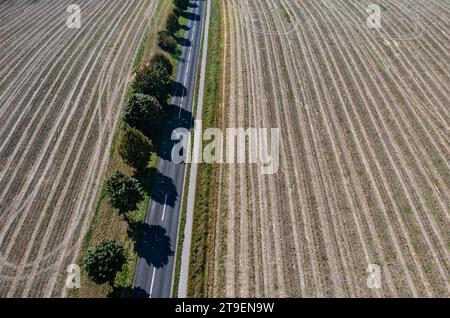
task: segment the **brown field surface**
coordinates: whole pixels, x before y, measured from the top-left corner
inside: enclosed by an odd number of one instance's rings
[[[383,0],[382,29],[367,29],[367,7],[373,1],[361,0],[228,0],[222,2],[225,36],[223,101],[221,106],[223,127],[250,127],[281,128],[280,172],[269,176],[261,175],[258,165],[222,165],[215,231],[215,252],[209,256],[207,276],[208,296],[277,297],[404,297],[422,296],[450,297],[450,142],[449,138],[450,56],[450,3],[445,0]],[[366,285],[368,264],[381,266],[381,289],[369,289]]]
[[[67,266],[74,261],[92,217],[96,199],[109,156],[109,151],[117,125],[138,48],[157,3],[153,0],[132,0],[128,1],[106,0],[80,0],[76,2],[81,8],[81,29],[70,29],[66,26],[67,8],[74,1],[48,0],[35,1],[23,0],[1,0],[0,5],[0,297],[57,297],[66,295],[63,285]]]

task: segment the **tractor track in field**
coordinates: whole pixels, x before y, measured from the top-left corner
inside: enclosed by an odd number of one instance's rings
[[[2,123],[0,152],[2,164],[0,178],[1,190],[0,217],[5,221],[0,229],[0,269],[2,284],[0,295],[11,297],[62,296],[67,292],[63,289],[64,276],[67,265],[75,261],[77,253],[93,213],[94,204],[109,155],[109,149],[125,96],[136,52],[156,3],[148,0],[137,0],[126,2],[106,1],[102,2],[84,1],[79,4],[82,10],[82,28],[74,31],[65,27],[65,10],[70,3],[52,1],[40,2],[38,6],[23,4],[28,10],[25,19],[51,10],[51,16],[60,18],[54,19],[23,21],[23,25],[8,31],[13,33],[25,27],[39,30],[36,35],[41,39],[41,44],[26,35],[15,41],[5,42],[0,60],[8,65],[6,76],[0,84],[0,98],[3,102],[0,111],[0,119]],[[20,52],[23,44],[27,52],[17,55],[15,60],[4,58],[4,52],[16,49]],[[7,208],[14,202],[19,202],[11,210]],[[22,10],[12,11],[12,17]]]

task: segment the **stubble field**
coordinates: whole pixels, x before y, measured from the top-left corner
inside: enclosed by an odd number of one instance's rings
[[[66,26],[67,8],[72,2],[51,0],[32,1],[24,0],[0,1],[0,297],[58,297],[67,294],[63,287],[67,266],[74,262],[94,211],[94,205],[109,156],[109,151],[133,68],[136,53],[157,2],[152,0],[105,1],[87,0],[76,1],[81,9],[81,29],[71,29]]]
[[[280,169],[276,175],[263,176],[256,165],[222,165],[220,172],[220,184],[215,231],[215,252],[208,258],[207,294],[211,296],[274,297],[414,297],[450,297],[450,217],[449,62],[450,42],[449,27],[450,5],[445,0],[383,0],[381,29],[370,29],[366,26],[368,1],[227,0],[223,2],[223,18],[225,26],[224,83],[222,110],[223,127],[281,128]],[[366,285],[368,264],[375,264],[381,267],[381,289],[371,289]]]

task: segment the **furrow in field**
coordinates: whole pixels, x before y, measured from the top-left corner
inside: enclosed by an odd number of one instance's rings
[[[134,19],[123,24],[134,28],[127,28],[123,29],[116,43],[120,43],[120,47],[111,51],[117,52],[111,65],[105,65],[103,70],[114,69],[118,69],[117,62],[128,61],[128,63],[121,63],[120,72],[117,77],[111,72],[107,73],[107,78],[103,82],[104,84],[99,96],[103,96],[108,92],[115,92],[106,100],[107,105],[103,105],[109,111],[102,113],[101,109],[102,103],[98,102],[96,106],[96,118],[100,124],[101,129],[100,134],[101,138],[97,140],[97,144],[91,146],[87,143],[82,143],[87,149],[81,153],[91,153],[91,151],[96,151],[96,155],[92,157],[92,166],[97,168],[88,170],[88,179],[82,186],[82,193],[78,196],[77,205],[75,209],[76,216],[85,211],[92,211],[96,197],[88,189],[100,184],[103,174],[100,170],[105,166],[108,159],[107,145],[111,144],[114,130],[117,124],[118,115],[126,92],[125,90],[131,69],[135,52],[129,50],[129,47],[137,47],[147,24],[147,19],[144,17],[149,17],[153,13],[156,2],[152,2],[152,6],[143,3],[144,7],[134,6]],[[65,250],[63,255],[67,255],[71,251],[76,251],[81,244],[82,237],[76,237],[79,216],[72,218],[70,224],[75,224],[70,228],[61,232],[56,226],[50,236],[58,238],[64,241]],[[64,278],[65,268],[70,262],[60,257],[57,262],[57,269],[60,276],[53,276],[50,281],[44,281],[42,289],[47,291],[48,296],[51,296],[51,291],[60,289],[54,287],[58,284],[62,284]],[[61,197],[66,197],[70,190],[66,185],[65,191]],[[48,244],[45,253],[47,253],[53,249],[52,244]],[[84,227],[87,227],[89,218],[85,218]],[[139,32],[134,32],[133,38],[129,39],[133,30],[139,30]],[[91,123],[89,129],[95,129],[95,126]],[[28,293],[32,290],[30,286],[25,292]],[[61,200],[57,203],[63,206],[64,202]],[[109,139],[109,142],[105,144],[102,140]],[[105,149],[102,156],[101,149]],[[116,81],[119,77],[122,81]],[[115,104],[115,108],[110,106]],[[78,160],[78,162],[83,162],[83,160]],[[93,182],[92,178],[97,178]],[[69,198],[65,201],[70,202]],[[76,257],[75,253],[72,258]],[[73,170],[72,174],[77,170]],[[146,11],[143,10],[147,7]]]
[[[447,252],[445,248],[445,241],[442,240],[441,234],[437,228],[435,223],[432,219],[431,215],[433,214],[432,211],[427,211],[428,212],[423,214],[427,216],[432,228],[431,231],[424,230],[422,222],[419,220],[419,225],[422,232],[428,244],[435,259],[436,257],[436,253],[428,238],[428,232],[435,233],[441,246],[442,247],[438,250],[443,252],[444,256],[441,258],[445,261],[447,258]],[[419,194],[419,190],[416,184],[423,184],[423,182],[413,182],[409,183],[409,185],[413,187],[413,191],[409,190],[410,189],[406,190],[405,183],[403,182],[403,178],[400,178],[400,183],[402,184],[405,194],[411,202],[411,196],[416,192],[419,201],[422,205],[422,207],[426,212],[427,209],[426,204],[423,199]],[[413,170],[407,168],[405,174],[409,177],[409,179],[414,180],[414,176],[412,176],[411,171],[422,171],[421,166],[424,163],[420,163],[415,167],[413,167]],[[398,115],[398,110],[396,114],[393,110],[386,118],[386,120],[380,122],[382,123],[389,122],[388,118],[397,119]],[[443,276],[445,272],[444,270],[445,266],[438,264],[438,269],[440,266],[440,271]],[[415,153],[419,150],[411,151],[416,161],[416,162],[420,162]],[[389,153],[397,154],[402,152],[397,147],[396,151],[392,151]],[[391,137],[382,139],[385,140],[396,140],[392,135]],[[441,204],[442,212],[445,211],[445,203]],[[386,105],[393,105],[394,101],[386,102],[385,99]],[[405,141],[413,140],[417,139],[412,139],[405,136]],[[385,81],[380,80],[376,80],[375,82],[384,83]],[[383,92],[385,93],[389,91],[385,86]],[[362,43],[372,43],[375,41],[366,41]],[[389,135],[390,129],[386,128],[386,131]],[[419,147],[415,147],[412,149],[422,149]],[[408,179],[404,181],[408,184]],[[429,185],[433,191],[433,187],[429,184]],[[409,122],[405,122],[403,125],[407,124]],[[428,181],[425,177],[423,180]],[[392,145],[396,146],[396,142]],[[384,95],[380,97],[383,99]],[[379,110],[376,107],[375,110]],[[402,143],[398,142],[400,145]],[[445,227],[443,230],[445,231]]]
[[[31,20],[36,17],[40,17],[43,12],[52,12],[48,9],[53,9],[57,5],[63,3],[60,1],[52,1],[53,3],[49,4],[50,1],[41,1],[38,3],[30,3],[30,1],[16,1],[14,4],[14,8],[10,8],[6,11],[8,14],[10,20],[8,24],[2,25],[1,31],[6,31],[10,28],[15,27],[19,25],[18,20],[21,20],[25,22]]]
[[[34,95],[35,100],[28,116],[23,118],[20,128],[27,125],[22,134],[11,134],[16,142],[22,138],[18,149],[11,141],[4,149],[19,159],[21,171],[13,167],[2,177],[19,179],[19,183],[10,184],[2,195],[8,200],[27,197],[28,201],[21,200],[23,211],[8,228],[2,227],[1,235],[9,240],[19,227],[22,233],[14,240],[14,246],[6,246],[3,238],[2,260],[3,269],[2,274],[8,274],[9,278],[0,290],[0,294],[31,296],[45,295],[46,297],[62,295],[65,267],[73,261],[89,222],[97,193],[108,156],[108,151],[123,101],[135,53],[149,19],[155,8],[155,2],[137,0],[125,3],[111,1],[98,4],[87,25],[88,33],[83,33],[82,42],[72,41],[65,55],[55,55],[55,59],[68,58],[70,54],[74,59],[67,62],[64,71],[72,74],[57,73],[60,69],[49,69],[44,75],[51,89]],[[3,253],[5,247],[14,254]],[[42,120],[31,121],[35,115]],[[10,181],[4,178],[1,185],[5,184]],[[27,276],[27,281],[21,280],[21,276]],[[30,223],[33,218],[37,223]],[[31,225],[33,230],[27,230]]]
[[[3,75],[4,82],[0,84],[0,99],[7,98],[5,105],[20,103],[16,100],[20,97],[23,97],[24,92],[19,90],[28,89],[28,92],[39,83],[42,86],[45,81],[42,81],[43,74],[52,74],[46,68],[55,68],[58,64],[59,59],[55,60],[55,57],[62,57],[67,49],[74,49],[71,45],[78,43],[84,43],[84,38],[89,30],[87,27],[82,32],[74,31],[68,31],[66,27],[61,28],[57,27],[58,32],[50,32],[51,36],[46,40],[42,40],[38,42],[29,50],[25,50],[25,54],[22,56],[15,51],[13,56],[7,59],[12,63],[5,65],[4,70],[9,72]],[[10,116],[11,108],[2,107],[0,110],[0,121],[2,124],[0,134],[3,134],[8,123],[12,120]],[[89,17],[85,17],[85,22],[87,26],[89,23],[102,7],[98,6],[97,8],[91,8]],[[34,92],[34,96],[39,92],[39,88],[35,89],[31,91]],[[30,78],[34,78],[34,82],[29,81]],[[98,4],[96,1],[90,4]],[[36,48],[37,52],[33,52]]]
[[[70,43],[69,36],[83,34],[82,29],[72,29],[70,33],[61,14],[52,9],[53,14],[45,14],[43,19],[31,19],[31,23],[25,27],[28,32],[14,31],[13,43],[5,43],[5,48],[0,48],[0,52],[5,52],[0,56],[2,57],[1,64],[6,65],[0,72],[2,79],[0,82],[1,87],[7,84],[6,79],[10,79],[13,75],[15,80],[25,71],[30,75],[30,67],[35,65],[30,63],[29,55],[33,54],[35,61],[45,62],[43,56],[50,60],[52,55],[58,52],[57,48],[62,49]],[[93,1],[84,1],[86,2],[81,3],[83,10],[83,23],[87,23],[96,12],[97,8],[103,4]],[[50,46],[54,50],[49,50]],[[28,63],[19,63],[25,61]],[[9,75],[6,78],[2,76]]]
[[[228,127],[280,127],[282,136],[280,171],[276,176],[261,176],[256,166],[229,166],[221,171],[225,180],[219,191],[229,193],[226,210],[230,216],[226,227],[230,244],[224,257],[226,261],[227,296],[348,296],[352,297],[409,296],[445,296],[450,291],[448,268],[449,216],[447,212],[450,192],[449,177],[448,97],[447,72],[448,45],[447,22],[439,12],[448,9],[442,1],[431,1],[425,10],[419,10],[424,3],[413,6],[407,1],[389,1],[385,28],[380,32],[364,29],[367,13],[365,9],[370,2],[338,1],[333,3],[265,0],[261,1],[229,1],[225,4],[226,30],[230,43],[225,81],[227,94],[224,103]],[[392,40],[413,30],[416,22],[403,19],[403,14],[413,8],[427,24],[422,38],[403,41]],[[368,264],[379,264],[382,270],[383,289],[369,289],[366,284]],[[261,250],[249,252],[249,248]]]
[[[341,275],[342,271],[343,261],[339,256],[339,251],[330,243],[335,240],[332,222],[328,220],[329,216],[326,211],[333,208],[328,192],[326,188],[319,189],[319,185],[324,185],[323,175],[318,170],[319,162],[316,158],[315,148],[308,148],[307,153],[311,155],[310,159],[308,163],[308,168],[311,172],[311,176],[314,181],[312,189],[319,213],[315,220],[322,228],[322,233],[316,236],[317,241],[324,245],[324,249],[322,259],[326,260],[324,266],[329,268],[330,274],[329,280],[325,285],[333,284],[338,294],[343,295],[344,291],[341,282],[343,278]],[[288,166],[284,168],[284,172],[295,171],[295,167],[289,167],[289,162],[296,162],[292,150],[300,148],[293,137],[291,132],[295,130],[292,121],[292,115],[289,111],[291,102],[288,98],[289,93],[294,91],[284,79],[281,71],[287,68],[279,62],[283,59],[273,59],[274,67],[273,75],[278,79],[278,87],[273,90],[274,94],[271,100],[281,99],[281,103],[276,102],[272,105],[283,118],[280,124],[283,128],[282,134],[283,138],[283,144],[287,143],[284,147],[288,157],[283,158],[283,153],[281,158]],[[267,49],[267,54],[271,56],[282,56],[281,46],[280,42],[284,40],[284,36],[274,35],[269,32],[270,42],[270,48]],[[278,28],[278,25],[284,25],[272,20],[276,17],[276,11],[269,15],[264,13],[270,9],[261,10],[260,15],[263,15],[265,19],[263,23],[268,25],[278,32],[283,32],[283,28]],[[284,236],[283,247],[285,251],[285,263],[288,264],[292,261],[288,256],[291,249],[289,236],[286,232]],[[280,215],[280,226],[286,224],[284,221],[286,218],[285,214],[291,209],[283,202],[281,208],[277,210]],[[280,193],[276,197],[285,197],[290,193],[285,186],[285,182],[278,181],[278,185],[271,187],[279,189]],[[311,134],[308,143],[314,143],[314,136]],[[284,268],[285,273],[293,271],[293,268]]]
[[[62,84],[56,92],[48,91],[46,97],[53,96],[54,99],[47,102],[54,108],[48,107],[44,110],[38,109],[33,118],[41,118],[36,126],[29,126],[24,131],[31,133],[31,136],[24,134],[20,140],[16,144],[22,148],[16,147],[14,153],[12,149],[7,152],[12,153],[11,157],[14,158],[15,153],[19,153],[20,148],[22,157],[13,160],[15,164],[13,173],[5,188],[6,192],[2,193],[1,202],[8,201],[3,199],[6,194],[15,194],[18,189],[24,189],[19,192],[21,196],[15,196],[15,199],[21,201],[27,196],[31,204],[34,198],[33,193],[37,195],[40,189],[39,186],[43,181],[48,180],[42,172],[41,162],[52,153],[46,155],[47,151],[36,152],[35,148],[42,147],[46,150],[55,143],[51,141],[56,137],[55,133],[60,134],[62,119],[69,115],[66,111],[74,112],[80,110],[75,107],[70,107],[76,92],[78,86],[84,78],[87,68],[95,56],[98,60],[99,56],[95,55],[96,50],[91,51],[90,58],[86,59],[83,55],[84,50],[80,49],[77,53],[75,60],[69,59],[73,63],[69,69],[64,72],[60,71],[60,75],[64,73],[66,77],[60,80]],[[63,83],[71,83],[72,88],[67,96],[62,93],[67,86]],[[21,225],[16,228],[16,233],[10,242],[14,243],[21,227]],[[27,213],[19,215],[22,222],[27,218]],[[95,33],[92,34],[91,44],[95,43]],[[32,118],[29,125],[35,124],[37,122]],[[58,107],[65,99],[64,108]],[[49,116],[59,115],[55,125],[55,118]],[[26,167],[32,165],[32,169],[29,173]],[[39,179],[35,177],[38,172],[41,172]],[[32,155],[28,154],[31,149],[35,150]],[[70,76],[77,76],[77,78],[69,80]],[[31,189],[32,193],[27,193],[27,189]],[[100,49],[100,42],[95,46]],[[42,138],[42,133],[49,138]],[[66,119],[65,124],[71,122]],[[50,125],[50,132],[46,128]],[[27,146],[23,151],[23,144]],[[26,211],[30,212],[29,206]],[[16,177],[18,173],[21,178]],[[6,251],[4,255],[10,254]],[[79,67],[81,71],[77,73]],[[78,100],[81,96],[82,95],[78,95]],[[39,113],[43,110],[44,114]],[[39,213],[38,210],[33,213]],[[55,169],[56,165],[51,168]],[[45,142],[44,146],[41,145]]]
[[[64,18],[64,3],[56,0],[53,5],[37,5],[29,6],[27,11],[22,12],[23,17],[17,16],[14,20],[14,22],[5,24],[5,27],[0,29],[0,35],[3,41],[0,44],[0,52],[6,50],[9,48],[17,48],[23,51],[30,47],[30,42],[35,43],[40,41],[36,40],[43,37],[43,31],[52,24],[47,25],[48,21],[61,23],[60,22],[65,20],[62,20],[57,17]],[[17,46],[17,43],[21,43],[23,46]],[[32,29],[32,33],[28,31]]]
[[[50,242],[50,247],[54,242],[58,245],[67,246],[66,241],[71,237],[67,234],[67,230],[70,234],[70,229],[62,229],[63,236],[58,235],[59,228],[54,227],[55,222],[62,222],[68,224],[77,224],[80,217],[81,210],[77,209],[73,212],[78,212],[73,215],[67,211],[61,212],[63,203],[71,204],[70,197],[67,192],[68,187],[71,183],[65,183],[63,191],[60,195],[55,185],[53,188],[51,194],[47,199],[47,203],[42,210],[47,211],[51,203],[53,211],[60,211],[52,214],[48,222],[46,218],[40,217],[38,221],[31,241],[36,242],[35,244],[29,245],[22,259],[24,259],[24,264],[29,264],[30,251],[38,254],[33,259],[41,259],[45,250],[53,251],[57,247],[49,248],[39,242]],[[60,169],[54,185],[63,184],[63,179],[67,177],[61,174],[69,167],[68,161],[75,159],[73,162],[86,162],[87,157],[80,160],[80,155],[90,154],[93,149],[87,149],[84,151],[73,151],[76,149],[82,149],[87,141],[87,136],[94,135],[95,131],[90,131],[93,123],[96,122],[97,116],[103,116],[98,111],[98,107],[96,107],[93,114],[85,111],[84,114],[77,118],[76,122],[80,121],[86,122],[87,116],[91,117],[90,122],[87,128],[82,126],[74,127],[75,131],[69,146],[68,150],[62,152],[66,154],[63,163],[59,166],[67,168],[66,169]],[[118,27],[123,23],[126,25],[131,25],[123,20],[125,16],[130,16],[127,11],[123,11],[119,18],[114,18]],[[76,166],[75,164],[67,179],[72,180],[76,179],[74,175]],[[27,280],[27,286],[25,289],[25,293],[29,292],[29,283],[35,279]],[[58,202],[53,202],[54,196],[58,194]],[[90,99],[85,105],[91,105],[93,96]],[[101,74],[105,74],[107,68],[103,67]],[[84,132],[83,138],[79,137],[80,132]],[[24,272],[20,272],[17,276],[21,277]],[[61,238],[59,239],[50,241],[50,238]],[[82,176],[77,175],[81,183]],[[76,145],[80,139],[81,141],[80,145]],[[86,189],[86,184],[81,189]],[[64,256],[59,259],[64,261]],[[99,84],[103,81],[96,81]],[[103,114],[107,116],[113,114]],[[51,159],[48,164],[51,165]],[[50,291],[53,289],[45,289]],[[42,234],[45,237],[41,238]],[[52,153],[58,153],[58,151]]]
[[[306,92],[306,96],[303,90],[299,90],[295,87],[291,87],[290,91],[294,92],[297,91],[301,91],[303,96],[301,98],[298,96],[295,97],[295,103],[290,103],[294,106],[292,112],[298,112],[298,109],[303,109],[306,113],[306,117],[297,121],[296,116],[292,117],[291,121],[296,122],[305,122],[311,121],[310,126],[310,133],[314,141],[310,143],[318,148],[316,149],[318,158],[322,161],[318,166],[326,165],[325,161],[325,157],[321,154],[322,150],[318,147],[320,140],[316,139],[320,136],[313,132],[316,130],[319,131],[323,131],[322,128],[312,128],[320,123],[318,122],[316,117],[315,112],[310,106],[318,101],[311,100],[311,95]],[[348,284],[344,284],[344,280],[339,280],[338,283],[342,286],[347,285],[349,288],[348,292],[351,294],[355,293],[351,287],[352,285],[351,281],[356,279],[348,274],[349,269],[349,265],[345,264],[345,260],[343,263],[346,269],[345,275],[349,280]],[[349,241],[347,237],[348,233],[343,233],[343,237],[345,249],[343,251],[343,247],[337,247],[349,258],[349,262],[352,263],[353,259],[351,258],[349,253],[350,245],[345,243],[345,241]],[[329,189],[326,191],[333,191],[328,195],[333,198],[334,209],[339,210],[339,204],[336,199],[336,189],[332,189],[325,187]],[[332,215],[335,232],[335,236],[340,234],[336,230],[341,222],[340,219],[333,218],[333,215]],[[285,58],[286,61],[290,61],[298,59],[298,55],[293,55],[293,56]],[[301,83],[304,82],[300,79],[295,79],[291,78],[290,81],[292,83]],[[302,74],[302,69],[297,70],[297,68],[293,74]],[[296,66],[288,66],[284,69],[290,69],[294,70]],[[330,178],[330,176],[322,173],[323,178]],[[296,42],[292,39],[291,45]],[[318,91],[317,85],[314,91]],[[329,289],[329,292],[333,293],[333,291]],[[302,98],[305,102],[301,103]],[[298,128],[293,131],[299,131]],[[288,72],[289,76],[292,72]],[[328,163],[329,165],[334,164],[332,163]]]
[[[17,129],[20,120],[27,116],[31,106],[31,102],[36,99],[41,98],[42,88],[46,85],[50,85],[49,90],[55,86],[60,75],[55,78],[54,70],[59,70],[60,74],[64,72],[63,66],[65,66],[75,58],[79,49],[86,49],[85,44],[89,35],[95,30],[94,27],[99,23],[91,24],[95,16],[93,15],[90,19],[85,21],[87,26],[82,32],[74,33],[75,37],[66,39],[60,44],[53,43],[52,46],[59,49],[52,50],[45,46],[41,47],[40,51],[40,55],[26,56],[25,68],[20,72],[18,77],[12,77],[9,81],[9,87],[2,91],[1,100],[5,99],[5,107],[0,115],[2,125],[0,129],[0,134],[4,135],[9,131],[9,135],[2,137],[2,142],[1,147],[4,147],[8,137]],[[24,101],[29,101],[20,114],[13,112],[15,105],[24,103]],[[73,33],[66,30],[60,34],[60,38],[65,37],[69,33]],[[98,7],[94,14],[97,14],[107,7]],[[74,53],[67,58],[66,52]]]
[[[328,140],[323,140],[324,134],[316,135],[312,129],[313,145],[318,148],[318,159],[319,166],[325,166],[327,169],[322,169],[322,175],[327,193],[330,198],[331,218],[336,242],[342,242],[342,245],[338,245],[337,249],[341,257],[341,262],[345,279],[341,279],[337,282],[346,289],[346,295],[350,296],[361,295],[361,288],[360,279],[353,269],[356,267],[363,268],[364,266],[354,264],[359,261],[353,255],[354,251],[358,250],[354,244],[355,239],[350,237],[353,233],[344,230],[342,217],[335,216],[345,211],[347,202],[339,202],[338,198],[342,197],[342,193],[338,193],[340,187],[335,185],[336,181],[329,172],[336,168],[337,162],[328,156],[325,152],[330,142],[335,153],[338,153],[332,137]],[[323,132],[326,129],[328,136],[333,136],[329,131],[329,126],[323,127],[319,118],[310,110],[309,102],[302,106],[302,100],[308,100],[302,92],[302,96],[297,95],[297,91],[304,91],[300,90],[295,87],[291,86],[288,91],[292,92],[293,98],[289,103],[292,109],[292,113],[289,117],[293,122],[297,122],[299,105],[304,108],[307,112],[308,117],[314,118],[314,125],[321,125],[314,130]],[[291,50],[292,45],[286,45],[284,41],[280,41],[280,45],[287,54],[282,54],[285,64],[282,69],[285,70],[295,70],[295,72],[287,72],[291,83],[302,83],[300,79],[291,77],[291,74],[300,74],[303,72],[298,69],[296,65],[291,65],[291,62],[298,58]],[[279,20],[278,24],[283,25],[282,16],[278,15]],[[284,7],[285,13],[292,9],[288,7]],[[282,32],[286,34],[290,31],[286,28]],[[300,122],[309,121],[305,118],[300,120]],[[300,131],[296,126],[293,131]],[[297,162],[297,158],[290,161]],[[342,174],[342,167],[338,172]],[[291,171],[296,171],[296,169],[288,169]],[[287,181],[286,184],[291,184]],[[347,199],[349,199],[348,192]],[[357,228],[359,229],[358,223]]]

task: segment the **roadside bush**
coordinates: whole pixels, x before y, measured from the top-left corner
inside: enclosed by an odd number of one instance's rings
[[[159,53],[157,53],[151,58],[149,64],[152,65],[156,65],[161,66],[165,68],[169,74],[172,74],[173,72],[173,66],[170,60],[166,55]]]
[[[138,70],[136,74],[136,77],[132,85],[134,92],[148,95],[153,96],[157,99],[160,104],[166,104],[168,98],[172,87],[172,83],[171,74],[167,71],[166,67],[158,63],[155,64],[149,64],[145,65]]]
[[[183,12],[183,10],[182,10],[178,7],[174,7],[173,12],[177,17],[180,17]]]
[[[188,8],[190,1],[188,0],[174,0],[174,5],[178,8],[179,8],[184,11],[185,10]]]
[[[125,163],[126,163],[139,171],[143,171],[148,164],[150,160],[152,148],[152,145],[149,139],[141,132],[135,128],[126,128],[121,135],[119,146],[119,153]]]
[[[175,38],[166,30],[163,30],[158,33],[158,45],[164,50],[170,53],[175,53],[177,46],[177,42]]]
[[[143,191],[137,180],[118,171],[106,181],[106,190],[111,206],[119,210],[119,213],[124,214],[128,212],[136,210],[138,203],[143,200]]]
[[[164,113],[160,103],[152,96],[141,94],[133,94],[130,98],[125,108],[124,117],[124,122],[129,126],[137,129],[144,133],[148,138],[154,141],[158,139],[164,117]]]
[[[173,35],[178,31],[180,27],[179,20],[179,15],[178,17],[175,13],[171,13],[168,17],[166,24],[166,28],[169,33]]]
[[[117,273],[121,271],[123,266],[126,262],[126,258],[123,247],[116,241],[111,240],[109,241],[104,241],[100,243],[95,247],[88,249],[84,257],[82,262],[84,269],[85,269],[90,280],[99,285],[108,283],[112,286],[114,285],[114,281]]]

